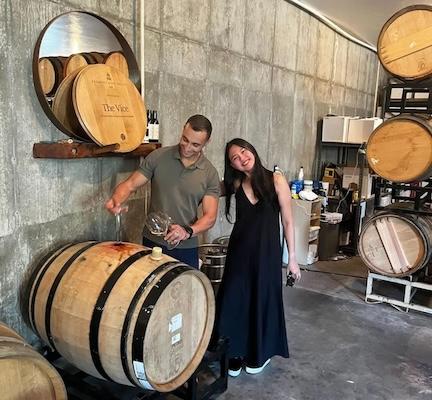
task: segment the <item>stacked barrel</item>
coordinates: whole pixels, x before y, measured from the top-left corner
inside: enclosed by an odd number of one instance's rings
[[[400,277],[407,276],[424,267],[430,260],[432,249],[432,218],[425,212],[416,212],[409,202],[393,204],[392,210],[379,213],[369,220],[362,230],[358,247],[360,256],[370,269],[383,275]],[[414,182],[420,185],[432,175],[432,128],[429,114],[422,115],[416,114],[401,114],[386,121],[373,131],[368,141],[366,154],[369,165],[381,178],[394,184],[410,184]],[[432,7],[425,5],[408,7],[396,13],[384,25],[379,36],[377,48],[379,58],[384,68],[391,74],[409,84],[432,75]]]
[[[63,382],[60,376],[54,367],[48,363],[46,359],[30,346],[26,343],[24,339],[8,326],[0,322],[0,382],[2,394],[1,398],[7,400],[67,400],[67,393]]]
[[[134,150],[142,143],[145,133],[147,122],[145,106],[139,92],[129,77],[129,70],[127,60],[122,52],[116,51],[106,54],[95,52],[73,54],[68,57],[44,57],[39,60],[38,69],[41,89],[48,101],[55,116],[72,138],[82,141],[92,141],[101,146],[118,144],[118,152],[128,152]]]

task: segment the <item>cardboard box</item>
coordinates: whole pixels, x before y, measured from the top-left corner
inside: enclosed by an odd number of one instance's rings
[[[327,116],[323,118],[322,139],[323,142],[346,142],[348,130],[349,122],[352,117],[344,116]]]
[[[359,178],[360,168],[348,167],[343,167],[343,173],[342,188],[348,188],[350,183],[354,183],[359,184]],[[372,195],[372,176],[368,173],[368,169],[364,169],[363,181],[362,186],[362,197],[366,198],[370,198]]]
[[[360,143],[367,142],[369,137],[376,127],[377,127],[384,121],[380,118],[364,118],[360,119],[353,119],[349,120],[349,123],[347,137],[347,143]]]

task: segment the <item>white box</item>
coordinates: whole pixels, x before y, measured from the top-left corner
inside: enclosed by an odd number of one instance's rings
[[[355,170],[354,167],[343,167],[343,173],[342,188],[348,188],[350,183],[354,183],[359,184],[359,177],[360,169],[358,166]],[[366,167],[364,170],[362,188],[362,197],[367,199],[372,197],[372,176],[368,173],[368,169]]]
[[[352,117],[346,116],[327,116],[323,118],[322,139],[323,142],[346,142],[348,130],[349,122]]]
[[[360,119],[351,119],[349,122],[347,138],[347,143],[360,143],[367,142],[369,137],[375,128],[379,126],[383,121],[381,118],[364,118]]]

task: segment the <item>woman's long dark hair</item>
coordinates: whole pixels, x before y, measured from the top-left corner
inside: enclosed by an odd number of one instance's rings
[[[225,151],[225,159],[224,182],[226,199],[225,216],[231,223],[230,212],[231,197],[235,192],[235,182],[237,181],[242,182],[246,175],[232,167],[229,157],[229,150],[234,145],[244,148],[252,152],[255,158],[255,163],[251,175],[251,184],[255,197],[260,201],[268,201],[273,204],[276,198],[276,194],[273,181],[273,173],[264,167],[256,150],[250,143],[243,139],[239,138],[236,138],[227,143]]]

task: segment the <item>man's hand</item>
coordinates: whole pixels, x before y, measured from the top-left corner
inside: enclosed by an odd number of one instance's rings
[[[169,230],[167,234],[164,238],[169,244],[173,245],[177,244],[182,241],[185,240],[189,239],[189,233],[180,225],[176,224],[172,224],[171,226],[170,224]]]
[[[105,203],[105,207],[108,211],[114,215],[121,213],[122,209],[122,207],[120,203],[116,202],[114,198],[112,197]]]

